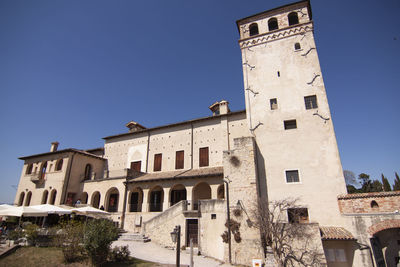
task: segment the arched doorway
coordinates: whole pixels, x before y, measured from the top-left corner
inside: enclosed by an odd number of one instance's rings
[[[129,201],[129,212],[141,212],[142,210],[143,196],[143,192],[141,188],[139,186],[131,191]]]
[[[118,212],[119,190],[118,192],[118,189],[114,187],[110,189],[109,189],[106,195],[106,211],[111,212]]]
[[[81,200],[81,204],[87,204],[88,200],[88,196],[87,192],[83,192],[81,195],[80,200]]]
[[[385,220],[369,227],[368,231],[372,237],[370,240],[377,267],[396,266],[400,263],[400,248],[399,244],[400,236],[400,220]]]
[[[22,206],[24,202],[25,193],[23,192],[21,192],[18,204],[18,206]]]
[[[152,212],[158,212],[162,211],[163,207],[164,195],[162,187],[158,186],[157,186],[150,190],[149,195],[149,211]]]
[[[56,200],[57,191],[54,189],[51,191],[50,202],[49,204],[54,205]]]
[[[101,196],[99,192],[97,191],[93,193],[92,196],[91,201],[91,205],[95,208],[99,208],[100,202],[100,198]]]
[[[46,189],[43,193],[42,197],[41,204],[46,204],[47,202],[48,195],[48,191]]]
[[[211,199],[211,187],[205,182],[201,182],[194,187],[193,192],[193,206],[194,210],[198,210],[199,200],[207,199]]]
[[[217,191],[217,199],[221,200],[224,199],[225,199],[225,189],[224,184],[222,184],[218,186]]]
[[[29,206],[31,201],[32,193],[30,190],[27,194],[25,202],[25,205],[23,206]]]
[[[170,206],[172,206],[181,201],[187,199],[187,194],[185,186],[181,185],[183,184],[177,184],[179,185],[175,185],[171,188],[170,195]]]

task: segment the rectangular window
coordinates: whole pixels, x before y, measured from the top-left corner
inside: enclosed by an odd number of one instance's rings
[[[183,169],[184,167],[184,152],[183,150],[181,151],[176,151],[176,157],[175,168],[178,169]]]
[[[154,157],[154,167],[153,171],[161,171],[162,159],[162,155],[160,152],[159,154],[155,154]]]
[[[136,162],[131,162],[130,169],[132,170],[136,170],[134,171],[140,172],[141,170],[141,161],[134,161]]]
[[[277,100],[276,98],[272,98],[271,100],[270,98],[270,108],[271,110],[275,110],[278,109]]]
[[[297,125],[296,120],[285,120],[284,123],[284,128],[285,130],[292,129],[296,129],[297,127]]]
[[[288,215],[288,219],[289,223],[308,223],[309,221],[308,212],[307,208],[289,208],[287,211]]]
[[[298,170],[290,170],[286,171],[286,182],[289,183],[294,183],[299,182],[299,175]]]
[[[199,161],[199,167],[202,167],[209,166],[209,148],[207,147],[203,147],[205,148],[200,148],[199,153],[200,158]]]
[[[308,109],[314,109],[318,108],[316,95],[310,95],[312,96],[308,96],[304,97],[305,104],[305,108]]]

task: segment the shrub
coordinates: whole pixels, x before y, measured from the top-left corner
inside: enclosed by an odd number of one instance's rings
[[[16,230],[9,231],[8,234],[8,239],[16,241],[17,240],[23,237],[23,234],[21,230],[19,229],[14,229]]]
[[[122,246],[120,247],[114,247],[111,254],[111,260],[117,262],[125,262],[130,260],[130,252],[128,246]]]
[[[99,266],[106,262],[107,258],[110,253],[110,248],[112,241],[118,239],[118,229],[114,226],[112,222],[108,220],[91,220],[86,226],[84,238],[84,246],[91,260],[93,265]]]
[[[85,256],[83,249],[83,245],[84,227],[82,223],[75,221],[64,222],[60,223],[60,229],[55,239],[55,245],[61,247],[63,254],[65,262],[74,262],[82,260]]]
[[[29,224],[24,227],[25,232],[25,236],[29,244],[34,245],[35,245],[38,237],[38,231],[39,227],[35,224]]]

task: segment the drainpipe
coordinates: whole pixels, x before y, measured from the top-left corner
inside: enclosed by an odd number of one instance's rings
[[[191,168],[189,169],[193,169],[193,156],[194,158],[193,151],[193,123],[191,123]]]
[[[70,179],[72,166],[73,161],[75,153],[72,153],[71,159],[68,165],[67,173],[66,178],[67,179],[64,183],[64,189],[62,193],[60,204],[65,204],[67,198],[68,192],[67,192]]]
[[[126,181],[124,182],[123,183],[125,188],[124,193],[123,207],[121,219],[121,229],[125,228],[124,227],[125,217],[126,210],[127,194],[128,181],[128,177],[126,177]]]
[[[225,179],[223,179],[223,180],[226,185],[226,189],[227,205],[227,216],[228,238],[228,249],[229,263],[232,264],[231,253],[231,237],[230,220],[230,216],[229,199],[229,180]]]
[[[146,163],[146,174],[148,171],[148,166],[149,152],[150,136],[150,131],[148,131],[148,134],[147,147]]]
[[[360,243],[356,243],[359,245],[363,246],[365,247],[361,247],[360,250],[364,250],[368,249],[370,254],[372,265],[374,267],[375,267],[373,254],[372,251],[371,247],[368,245]]]

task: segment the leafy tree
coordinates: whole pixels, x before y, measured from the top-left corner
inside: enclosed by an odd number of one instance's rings
[[[359,189],[356,188],[352,185],[346,185],[347,190],[348,194],[352,194],[359,193]]]
[[[55,239],[55,245],[61,247],[63,254],[65,262],[69,263],[76,262],[80,261],[85,258],[84,250],[82,246],[84,233],[84,226],[81,222],[73,220],[63,221],[60,224],[60,234],[57,235]]]
[[[388,180],[384,175],[385,174],[381,174],[382,180],[383,189],[385,192],[392,191],[391,186]]]
[[[373,180],[371,184],[371,187],[370,192],[381,192],[383,191],[383,187],[381,182],[377,180]]]
[[[393,186],[393,190],[395,191],[399,191],[400,189],[400,180],[399,176],[397,172],[395,172],[395,178]]]
[[[93,265],[100,266],[105,263],[110,253],[111,242],[118,238],[118,230],[111,221],[107,220],[92,220],[86,225],[84,239],[84,246],[91,260]]]
[[[372,182],[369,175],[364,173],[360,173],[362,174],[359,174],[358,179],[360,179],[362,184],[361,191],[363,193],[371,192],[372,186]]]

